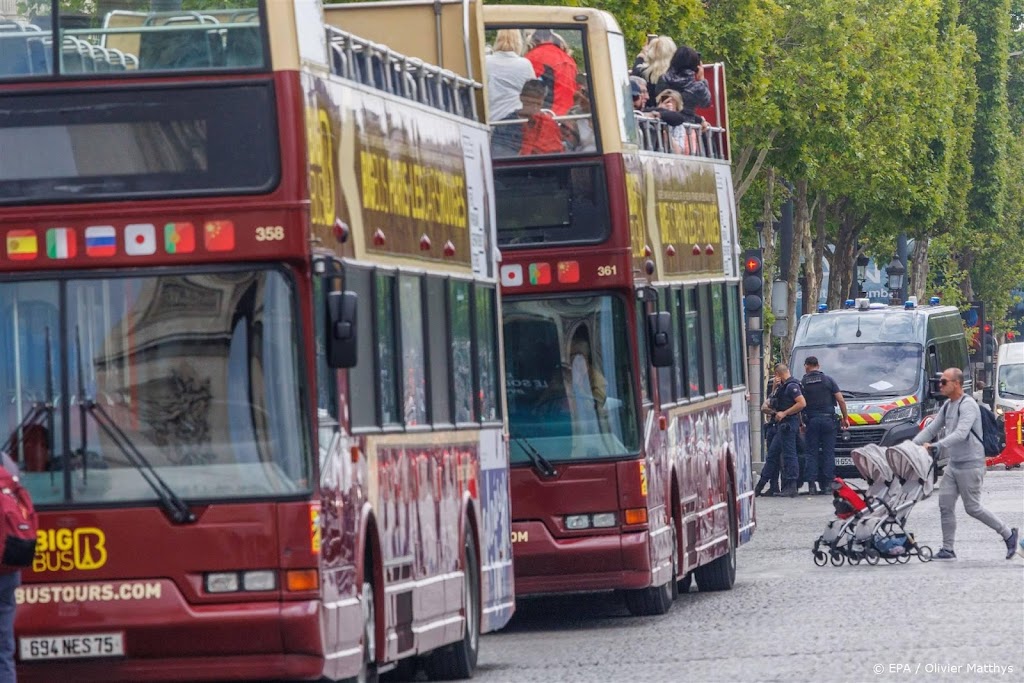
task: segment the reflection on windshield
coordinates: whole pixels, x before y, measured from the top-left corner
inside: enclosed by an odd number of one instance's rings
[[[794,349],[792,363],[795,375],[802,372],[804,360],[809,356],[817,356],[822,371],[834,379],[842,391],[852,393],[858,397],[908,395],[917,393],[921,383],[921,364],[924,349],[918,344],[852,344],[847,345],[804,347]]]
[[[503,303],[510,436],[513,440],[512,462],[530,463],[526,449],[532,447],[544,458],[551,461],[622,456],[636,451],[638,447],[637,427],[623,301],[609,296],[564,299],[514,300]]]
[[[998,386],[1000,394],[1011,395],[1015,397],[1024,398],[1024,364],[1012,364],[999,366],[998,377]]]
[[[0,284],[0,383],[9,399],[0,413],[0,435],[16,434],[13,450],[35,502],[42,506],[72,500],[83,502],[153,501],[158,498],[122,445],[98,424],[92,400],[176,494],[187,499],[247,497],[292,493],[309,487],[309,456],[299,411],[298,377],[291,288],[283,275],[275,271]],[[48,400],[54,407],[50,424],[35,425],[31,434],[17,426],[35,403]],[[46,374],[52,370],[56,392],[48,396]],[[64,468],[71,469],[71,490],[65,492]],[[49,359],[41,352],[49,335],[53,340]]]

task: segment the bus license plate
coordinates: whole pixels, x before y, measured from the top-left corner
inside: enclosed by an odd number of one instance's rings
[[[853,462],[852,457],[836,457],[836,466],[852,466]]]
[[[95,633],[93,634],[76,634],[19,638],[21,661],[99,657],[124,656],[124,633]]]

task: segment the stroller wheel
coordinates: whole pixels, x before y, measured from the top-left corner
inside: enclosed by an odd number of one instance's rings
[[[910,555],[906,553],[902,555],[897,556],[897,562],[901,564],[907,564],[910,560]]]
[[[892,557],[888,556],[884,556],[885,561],[889,564],[896,564],[899,562],[899,558],[894,556]]]
[[[854,551],[848,551],[847,556],[847,560],[850,565],[859,565],[862,560],[861,554]]]
[[[831,562],[832,565],[838,567],[843,565],[844,561],[844,555],[837,551],[833,551],[830,556]]]
[[[918,558],[921,562],[930,562],[932,558],[932,549],[928,546],[919,546],[917,554]]]
[[[871,565],[877,565],[879,561],[880,557],[879,553],[876,549],[872,547],[867,547],[864,552],[864,557],[867,563]]]
[[[828,557],[825,552],[818,551],[814,551],[814,562],[816,566],[823,567],[828,563]]]

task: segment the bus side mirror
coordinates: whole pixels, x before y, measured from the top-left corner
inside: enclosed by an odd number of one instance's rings
[[[339,292],[335,291],[327,294],[327,320],[325,346],[328,365],[332,368],[350,368],[356,366],[357,356],[357,293],[350,291]]]
[[[982,402],[990,406],[993,406],[995,398],[995,387],[991,386],[982,388]]]
[[[673,363],[673,342],[671,324],[671,316],[668,311],[649,313],[647,318],[648,324],[649,353],[652,367],[670,367]]]

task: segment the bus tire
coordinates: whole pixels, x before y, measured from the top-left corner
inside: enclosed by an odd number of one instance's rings
[[[480,586],[478,568],[478,556],[472,533],[472,527],[467,524],[464,552],[464,594],[465,614],[463,639],[455,643],[441,648],[426,657],[424,663],[427,675],[432,680],[456,680],[470,678],[476,666],[479,652],[480,626]]]
[[[368,556],[365,564],[364,571],[365,576],[361,593],[361,602],[363,609],[363,660],[361,668],[358,674],[352,678],[346,679],[346,683],[378,683],[379,680],[376,661],[376,604],[372,580],[373,572],[372,558]]]
[[[717,558],[707,565],[696,568],[694,572],[699,591],[717,591],[730,590],[734,585],[736,574],[736,559],[737,527],[734,489],[731,481],[728,488],[729,520],[728,549],[726,554]]]
[[[678,569],[678,545],[676,535],[675,521],[671,518],[669,527],[673,545],[672,558],[672,575],[666,583],[660,586],[654,586],[643,589],[625,591],[624,596],[627,608],[633,616],[655,616],[665,614],[670,609],[677,594],[676,577]]]

